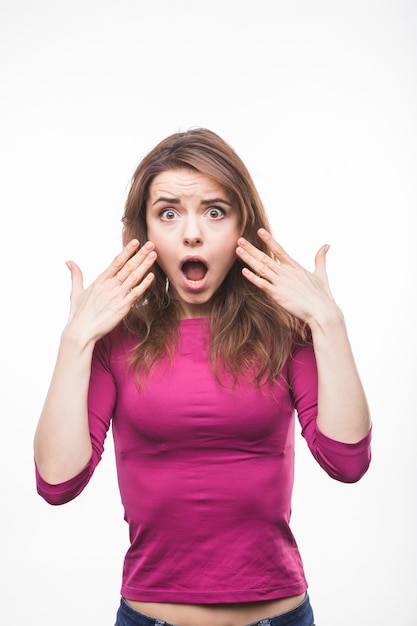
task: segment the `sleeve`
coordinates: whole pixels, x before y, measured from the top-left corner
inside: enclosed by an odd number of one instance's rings
[[[93,355],[88,395],[88,414],[90,435],[92,446],[92,456],[86,467],[75,476],[64,482],[56,484],[48,483],[43,479],[35,464],[36,484],[38,493],[49,503],[53,505],[63,504],[72,500],[80,494],[89,482],[96,468],[102,457],[106,436],[109,429],[116,399],[116,388],[115,381],[110,369],[110,346],[108,342],[101,340],[95,346]]]
[[[289,363],[289,380],[294,404],[302,430],[303,435],[313,456],[319,464],[327,473],[331,477],[342,482],[349,483],[357,482],[366,472],[369,466],[371,458],[371,431],[361,440],[355,443],[346,443],[333,440],[322,433],[317,426],[318,398],[318,377],[313,345],[305,345],[292,354]]]

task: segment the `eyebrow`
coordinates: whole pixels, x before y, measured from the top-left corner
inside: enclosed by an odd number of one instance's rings
[[[202,200],[200,204],[204,206],[207,206],[212,204],[221,203],[225,204],[232,207],[232,203],[222,198],[211,198],[213,199]],[[180,204],[181,202],[180,198],[158,197],[152,204],[152,207],[161,202],[171,204]]]

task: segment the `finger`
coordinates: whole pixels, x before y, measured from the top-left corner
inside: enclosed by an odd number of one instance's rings
[[[102,274],[102,278],[110,278],[115,277],[118,273],[137,250],[139,246],[139,242],[137,239],[133,239],[125,246],[121,252],[116,255],[111,263],[108,267]]]
[[[115,275],[118,280],[121,284],[128,280],[131,283],[130,277],[145,263],[148,267],[153,263],[156,257],[154,250],[154,244],[148,241],[145,245],[140,248],[137,252],[126,259],[123,265],[118,270]]]
[[[268,293],[272,293],[273,286],[270,282],[259,275],[255,273],[245,266],[242,270],[242,275],[250,282],[255,285],[260,289]]]
[[[282,245],[277,242],[267,230],[260,228],[257,233],[261,240],[266,244],[268,248],[274,255],[279,262],[294,266],[295,267],[299,265],[285,250]]]
[[[125,265],[116,275],[116,277],[122,287],[129,290],[138,284],[143,279],[145,275],[151,268],[157,257],[156,251],[148,248],[138,251]]]
[[[264,229],[259,229],[258,233],[266,245],[273,256],[261,250],[241,236],[238,240],[238,244],[237,253],[241,260],[252,268],[255,274],[263,278],[272,282],[276,278],[276,274],[279,273],[279,265],[283,262],[298,268],[298,265],[285,251],[279,243],[274,240],[270,234]]]
[[[326,266],[326,256],[330,246],[327,244],[321,247],[316,254],[315,259],[315,265],[314,274],[320,279],[325,290],[329,296],[333,299],[333,297],[329,283]]]
[[[236,253],[241,260],[252,269],[254,273],[263,278],[268,280],[272,280],[278,266],[275,260],[251,244],[243,238],[239,238]]]
[[[131,299],[132,303],[140,297],[149,287],[154,280],[155,276],[153,272],[149,272],[143,279],[140,283],[129,289],[128,293],[128,297]]]
[[[152,250],[144,256],[139,266],[132,269],[129,272],[125,277],[124,280],[120,280],[119,275],[122,274],[124,275],[126,271],[126,267],[121,271],[117,277],[122,287],[129,291],[133,289],[141,283],[147,273],[151,268],[155,262],[157,256],[156,251]]]
[[[327,281],[326,258],[327,253],[330,247],[327,243],[321,247],[316,254],[315,259],[315,268],[314,273]]]
[[[66,265],[70,271],[71,275],[71,280],[72,286],[71,293],[71,297],[76,297],[83,289],[83,275],[81,270],[77,264],[72,261],[66,261]]]

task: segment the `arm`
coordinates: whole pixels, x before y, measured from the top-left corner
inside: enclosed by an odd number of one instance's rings
[[[371,458],[371,432],[355,443],[346,443],[327,436],[317,427],[318,399],[318,378],[317,365],[313,347],[310,343],[296,348],[288,360],[288,368],[287,373],[292,397],[302,429],[302,433],[313,456],[322,468],[333,478],[343,482],[350,483],[358,481],[368,469]]]
[[[337,308],[330,307],[308,322],[311,329],[318,370],[318,404],[319,408],[317,423],[319,430],[328,437],[345,443],[354,443],[365,437],[370,430],[371,424],[368,406],[353,356],[342,312]]]
[[[331,439],[349,444],[353,444],[363,439],[369,432],[371,424],[367,403],[355,363],[342,313],[333,298],[329,288],[325,265],[325,257],[329,246],[322,246],[316,256],[314,273],[310,273],[290,257],[268,232],[262,229],[258,233],[275,257],[268,256],[242,238],[238,240],[237,256],[254,270],[245,269],[241,270],[247,279],[269,294],[272,299],[289,312],[308,324],[311,330],[317,364],[318,378],[318,410],[317,425],[322,434]]]
[[[88,394],[93,350],[97,341],[115,327],[125,316],[136,299],[140,297],[153,280],[153,273],[148,273],[157,256],[150,241],[138,251],[139,241],[133,240],[115,258],[111,264],[88,288],[84,290],[81,270],[74,262],[68,263],[72,279],[71,302],[69,319],[61,338],[56,363],[49,388],[36,430],[34,444],[35,460],[39,473],[44,480],[50,483],[61,483],[69,480],[81,472],[87,465],[93,453],[88,423]]]

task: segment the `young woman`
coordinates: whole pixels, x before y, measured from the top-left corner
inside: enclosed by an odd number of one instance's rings
[[[314,272],[306,271],[273,239],[262,204],[247,169],[231,147],[209,130],[197,129],[167,137],[144,158],[134,174],[123,217],[123,250],[90,286],[84,289],[81,269],[73,262],[67,262],[72,278],[70,316],[62,334],[56,365],[34,439],[38,492],[51,504],[62,504],[76,497],[88,483],[101,457],[107,431],[112,423],[119,484],[131,541],[124,564],[117,626],[176,624],[180,626],[243,626],[248,624],[312,626],[314,620],[299,552],[289,526],[293,480],[294,422],[296,413],[310,450],[323,469],[335,479],[354,483],[366,472],[370,459],[370,417],[341,312],[330,292],[325,267],[326,245],[317,252]]]

